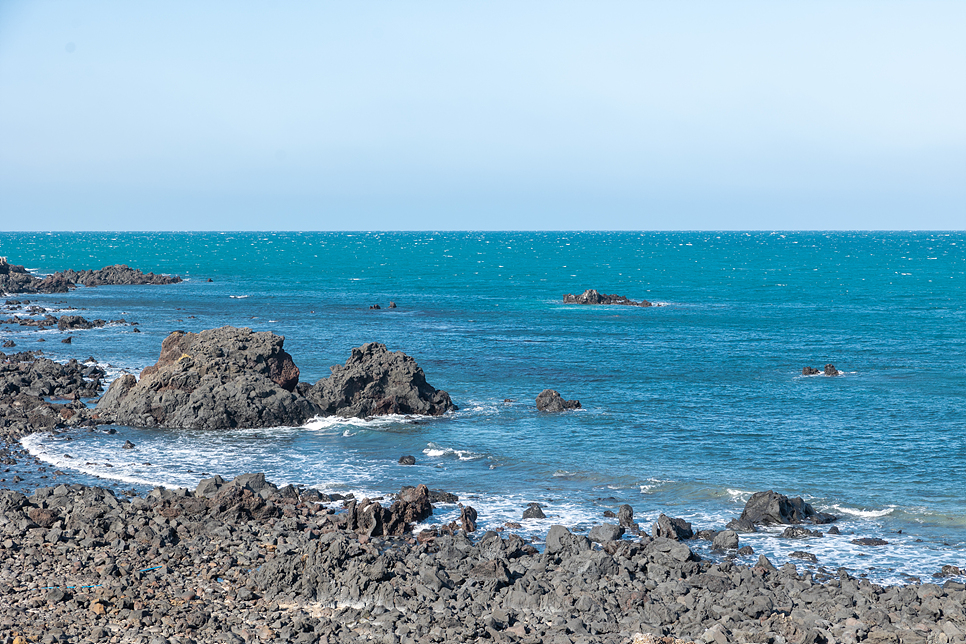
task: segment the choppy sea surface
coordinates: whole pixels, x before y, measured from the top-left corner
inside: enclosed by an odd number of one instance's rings
[[[63,333],[0,325],[0,338],[15,340],[19,349],[41,348],[55,360],[93,356],[112,373],[137,372],[157,360],[161,342],[169,332],[235,325],[282,334],[304,381],[315,382],[364,342],[378,341],[415,357],[432,385],[448,391],[461,410],[438,419],[317,420],[299,428],[217,431],[118,429],[116,434],[83,431],[66,436],[34,435],[24,441],[33,454],[63,470],[117,487],[194,486],[203,477],[263,470],[270,480],[371,497],[419,482],[457,494],[479,511],[483,530],[517,520],[524,534],[539,537],[555,522],[581,531],[605,520],[601,514],[628,502],[647,531],[660,513],[686,518],[697,528],[722,528],[754,491],[773,489],[840,516],[841,535],[803,540],[778,539],[774,530],[740,537],[780,566],[794,549],[811,552],[830,571],[842,566],[876,581],[894,583],[931,575],[946,563],[966,568],[966,232],[779,232],[227,233],[0,233],[0,254],[39,273],[123,263],[148,271],[180,274],[187,282],[169,286],[79,288],[68,295],[28,297],[54,310],[76,306],[84,317],[136,321],[140,325],[74,331],[72,345],[58,342]],[[563,305],[562,296],[591,288],[665,305],[651,308]],[[546,387],[581,401],[583,410],[562,414],[538,414],[533,399]],[[802,367],[830,363],[843,373],[837,377],[801,376]],[[543,504],[547,520],[520,520],[529,501]],[[452,521],[459,508],[443,505],[428,523]],[[874,548],[850,543],[858,537],[881,537],[890,544]],[[396,463],[404,453],[417,457],[412,468]]]

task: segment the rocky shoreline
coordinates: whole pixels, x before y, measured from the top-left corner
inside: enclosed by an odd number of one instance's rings
[[[637,643],[659,641],[798,643],[845,642],[966,642],[966,587],[953,567],[943,571],[958,578],[883,588],[842,570],[799,571],[791,561],[739,565],[733,556],[749,554],[739,535],[762,524],[784,525],[789,538],[816,536],[834,518],[774,492],[758,492],[728,529],[694,531],[688,522],[662,515],[649,530],[636,524],[630,505],[583,536],[554,525],[542,541],[532,542],[514,534],[511,523],[498,532],[476,532],[477,510],[461,505],[459,521],[433,523],[433,505],[457,505],[460,499],[416,484],[380,499],[337,498],[296,486],[275,487],[258,474],[203,480],[195,491],[158,489],[142,495],[75,483],[72,474],[40,468],[52,485],[22,492],[0,489],[0,644],[35,642],[402,642]],[[372,365],[407,373],[413,386],[416,362],[372,344],[356,349],[345,366],[337,366],[327,385],[298,383],[298,371],[276,335],[226,328],[213,344],[196,345],[202,334],[172,334],[155,366],[141,375],[167,393],[172,382],[218,376],[218,387],[259,373],[281,391],[308,399],[325,395],[351,409],[373,410],[373,402],[387,398],[386,377],[361,386],[358,377]],[[19,475],[38,466],[15,442],[32,432],[94,429],[114,419],[112,398],[94,410],[79,400],[101,394],[103,373],[92,363],[56,363],[31,352],[0,356],[0,488],[15,488]],[[697,539],[713,545],[714,559],[701,558]],[[537,505],[523,511],[533,517],[543,513]]]

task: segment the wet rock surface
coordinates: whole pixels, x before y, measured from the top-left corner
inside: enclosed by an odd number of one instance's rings
[[[539,394],[536,399],[536,404],[538,411],[545,412],[557,412],[580,409],[581,405],[579,400],[565,400],[557,390],[547,389]]]
[[[571,294],[565,294],[562,301],[567,304],[604,305],[617,305],[649,307],[654,304],[646,300],[639,301],[634,301],[629,299],[625,296],[610,294],[602,294],[594,289],[588,289],[579,295]]]
[[[800,497],[790,498],[770,490],[753,494],[748,501],[740,517],[728,523],[727,527],[738,532],[754,532],[757,525],[799,524],[804,523],[824,524],[832,522],[838,518],[833,515],[816,511]]]

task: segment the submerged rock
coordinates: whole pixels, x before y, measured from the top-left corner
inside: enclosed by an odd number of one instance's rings
[[[602,294],[594,289],[587,289],[581,295],[567,294],[563,295],[563,302],[567,304],[606,305],[621,305],[647,307],[654,306],[651,302],[644,300],[638,302],[629,299],[625,296],[610,294]]]
[[[557,390],[547,389],[539,394],[536,399],[536,405],[538,410],[542,412],[557,412],[569,410],[580,409],[581,407],[579,400],[564,400]]]
[[[445,391],[438,390],[426,382],[425,374],[413,358],[400,351],[391,352],[382,343],[369,343],[354,349],[345,364],[331,367],[332,375],[319,381],[306,392],[306,397],[319,408],[321,414],[348,417],[362,417],[391,414],[415,414],[437,416],[458,409]]]

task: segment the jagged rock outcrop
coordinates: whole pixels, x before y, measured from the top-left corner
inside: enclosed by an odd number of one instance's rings
[[[618,305],[648,307],[653,306],[653,303],[643,300],[639,302],[628,299],[626,296],[611,294],[602,294],[594,289],[587,289],[581,295],[565,294],[562,301],[566,304],[605,305]]]
[[[283,346],[284,338],[268,332],[255,332],[247,328],[224,327],[195,333],[176,331],[164,340],[158,363],[143,370],[139,381],[129,375],[116,379],[98,404],[97,412],[116,423],[139,427],[164,427],[217,429],[301,425],[315,416],[365,417],[391,413],[437,415],[457,409],[447,394],[430,386],[414,359],[401,352],[389,352],[384,345],[371,343],[355,349],[345,366],[333,366],[333,375],[313,385],[299,384],[299,370]]]
[[[0,293],[66,293],[80,284],[87,286],[114,285],[137,285],[152,284],[161,285],[178,283],[182,281],[181,277],[142,272],[138,269],[133,269],[123,264],[108,266],[101,269],[80,271],[70,270],[58,272],[41,279],[29,273],[24,266],[11,264],[4,257],[0,257]]]
[[[818,524],[829,523],[838,519],[835,515],[819,512],[800,497],[790,498],[770,490],[755,493],[748,501],[740,517],[729,522],[727,527],[738,532],[754,532],[756,525],[799,524],[807,522]]]
[[[369,343],[354,349],[345,364],[331,367],[332,375],[319,381],[306,392],[306,397],[319,408],[321,415],[335,415],[345,417],[364,417],[389,414],[415,414],[436,416],[458,409],[447,393],[436,389],[426,382],[425,374],[413,358],[400,351],[390,352],[384,344]]]
[[[581,407],[579,400],[565,400],[556,390],[546,389],[539,394],[536,399],[536,405],[538,410],[542,412],[557,412],[569,410],[580,409]]]
[[[144,273],[139,269],[133,269],[124,264],[116,264],[96,270],[86,270],[82,271],[68,270],[53,274],[51,277],[60,277],[70,282],[90,287],[106,285],[163,285],[179,283],[183,281],[180,276],[156,274],[152,272]]]
[[[158,363],[143,370],[139,381],[133,384],[130,376],[116,379],[98,405],[98,412],[113,419],[118,424],[145,427],[153,426],[212,429],[300,425],[316,414],[316,407],[295,391],[300,371],[283,348],[284,338],[268,332],[254,332],[248,328],[224,327],[195,333],[174,332],[164,340]]]

